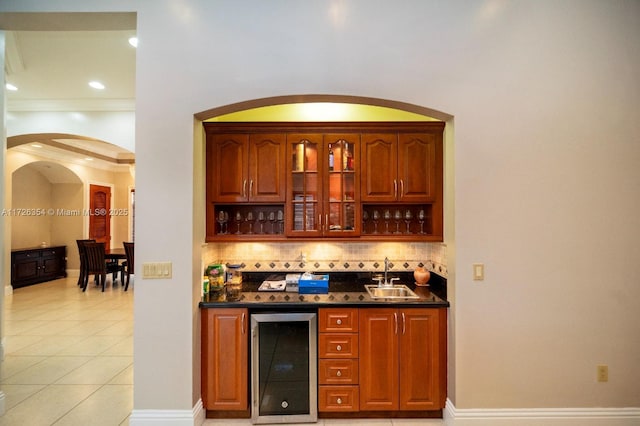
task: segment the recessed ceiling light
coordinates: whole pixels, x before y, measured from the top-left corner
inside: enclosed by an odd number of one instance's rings
[[[90,83],[89,81],[89,86],[90,86],[95,89],[101,90],[105,89],[105,86],[101,83],[97,81],[91,81]]]
[[[16,91],[19,89],[16,86],[10,83],[5,83],[7,84],[5,86],[7,90],[12,91]]]
[[[130,37],[128,40],[129,44],[134,47],[137,47],[138,45],[138,38],[136,37]]]
[[[37,143],[32,143],[31,146],[35,148],[42,148],[42,145]]]
[[[93,158],[89,157],[85,157],[84,160],[87,161],[93,161]]]

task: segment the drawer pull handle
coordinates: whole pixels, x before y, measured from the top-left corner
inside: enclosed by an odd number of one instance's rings
[[[342,375],[341,371],[339,369],[336,374],[337,377],[341,377]]]
[[[338,324],[336,325],[341,325],[342,324],[342,320],[341,319],[337,319],[336,323]]]
[[[338,403],[336,404],[342,404],[342,400],[341,398],[337,398],[336,402]]]
[[[337,345],[336,349],[337,351],[341,351],[342,349],[341,345]]]

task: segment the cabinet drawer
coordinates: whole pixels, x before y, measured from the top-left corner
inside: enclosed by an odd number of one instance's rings
[[[359,390],[358,386],[319,386],[319,404],[318,411],[329,411],[346,412],[359,411]]]
[[[319,332],[358,332],[358,308],[326,308],[324,309],[319,309]]]
[[[338,385],[347,385],[358,384],[358,360],[354,359],[320,359],[318,367],[319,384]]]
[[[32,260],[36,260],[40,258],[41,256],[40,252],[26,252],[28,253],[24,253],[14,254],[14,261],[17,262]]]
[[[352,333],[319,333],[318,350],[319,358],[358,358],[358,334]]]

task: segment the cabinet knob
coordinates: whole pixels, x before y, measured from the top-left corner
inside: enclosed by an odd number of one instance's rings
[[[341,377],[342,375],[341,371],[339,369],[336,374],[337,377]]]
[[[338,397],[336,401],[338,405],[339,404],[342,404],[342,399]]]
[[[337,345],[336,349],[337,351],[341,351],[342,349],[341,345]]]
[[[336,323],[338,324],[336,325],[341,325],[342,324],[342,320],[341,319],[337,319]]]

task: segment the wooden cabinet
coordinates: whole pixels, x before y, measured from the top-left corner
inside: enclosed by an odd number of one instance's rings
[[[66,246],[53,246],[53,247],[12,250],[11,255],[11,283],[13,288],[17,288],[60,278],[66,277]]]
[[[207,138],[206,167],[206,221],[207,241],[250,241],[283,240],[296,238],[317,239],[339,238],[361,240],[443,241],[443,122],[264,123],[219,123],[209,122],[204,124]],[[389,219],[382,217],[386,211]]]
[[[362,162],[361,173],[362,177],[361,198],[363,202],[375,202],[379,203],[394,202],[418,202],[422,203],[435,201],[438,197],[441,185],[442,165],[442,130],[430,132],[418,133],[381,133],[363,134],[361,153]]]
[[[207,165],[208,181],[212,189],[211,200],[215,202],[228,203],[261,202],[272,203],[285,202],[285,175],[284,171],[285,157],[284,134],[242,134],[212,134],[207,141]]]
[[[446,393],[446,309],[412,308],[373,308],[359,310],[360,338],[359,378],[360,411],[404,411],[437,410],[444,408]]]
[[[359,134],[292,133],[287,135],[287,150],[289,162],[287,166],[288,186],[286,232],[289,237],[347,237],[359,235],[360,230],[359,195],[359,174],[357,170],[359,151]]]
[[[359,410],[359,365],[358,354],[359,346],[358,339],[359,333],[358,308],[321,308],[318,312],[319,317],[318,350],[318,379],[319,387],[318,394],[319,412],[355,412]]]
[[[206,410],[239,411],[245,411],[249,409],[248,372],[249,368],[248,357],[248,310],[243,308],[222,308],[218,309],[201,309],[202,331],[202,394],[203,404]]]

